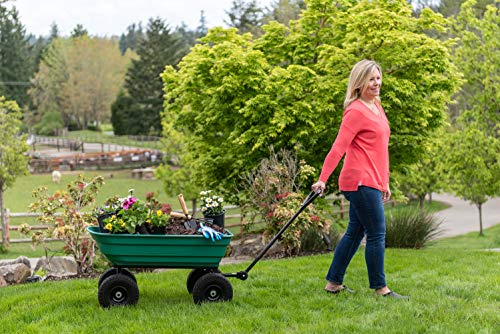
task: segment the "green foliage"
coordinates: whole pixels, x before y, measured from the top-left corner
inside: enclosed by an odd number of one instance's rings
[[[251,33],[254,35],[260,35],[262,32],[261,28],[262,28],[263,17],[264,13],[262,8],[259,7],[256,0],[232,0],[232,7],[225,13],[228,17],[228,21],[224,21],[229,27],[233,27],[239,30],[240,34],[247,33]]]
[[[445,161],[445,166],[451,191],[455,192],[457,196],[474,204],[478,207],[479,213],[479,233],[483,234],[482,227],[481,207],[489,198],[500,195],[500,157],[498,153],[500,152],[500,140],[492,136],[489,136],[479,128],[476,123],[462,125],[461,131],[456,131],[450,135],[448,141],[449,145],[444,153]]]
[[[416,196],[419,200],[420,213],[424,213],[424,204],[426,195],[439,191],[447,187],[444,181],[447,176],[444,171],[443,162],[444,164],[443,153],[447,145],[446,140],[447,140],[446,133],[442,130],[438,130],[432,139],[431,137],[424,145],[425,152],[420,161],[401,169],[399,173],[396,177],[400,183],[400,188],[406,196]]]
[[[468,0],[463,4],[455,22],[454,31],[460,41],[454,51],[454,60],[459,70],[463,73],[465,82],[460,93],[457,97],[457,109],[467,123],[474,122],[479,129],[489,135],[499,138],[500,111],[500,62],[499,41],[493,36],[500,36],[500,8],[492,4],[479,12],[474,8],[478,2],[474,0]]]
[[[33,86],[29,92],[37,111],[37,115],[33,115],[31,120],[35,125],[44,113],[56,111],[60,113],[65,127],[73,127],[77,129],[84,129],[89,124],[98,124],[105,121],[109,121],[111,104],[115,99],[123,83],[126,69],[133,55],[129,53],[122,56],[118,49],[118,42],[114,40],[90,37],[85,34],[79,37],[67,38],[57,38],[52,41],[46,51],[33,80]]]
[[[162,110],[163,101],[162,82],[160,76],[166,65],[176,65],[187,50],[180,48],[182,41],[178,35],[172,32],[166,23],[161,18],[150,19],[144,37],[140,39],[137,49],[138,59],[134,59],[126,74],[125,85],[125,94],[119,96],[113,107],[114,112],[113,125],[117,122],[116,134],[145,135],[158,135],[161,130],[160,114]]]
[[[0,43],[0,96],[4,96],[9,100],[14,100],[22,107],[27,106],[29,100],[25,83],[30,81],[35,66],[30,58],[30,48],[27,37],[25,33],[25,29],[22,24],[17,9],[10,4],[6,5],[4,1],[0,1],[0,34],[1,38]]]
[[[43,187],[33,191],[33,196],[35,200],[30,206],[30,211],[43,214],[37,218],[38,222],[49,226],[47,230],[32,232],[32,238],[34,245],[42,243],[47,252],[50,250],[47,243],[43,240],[46,238],[56,238],[63,239],[65,243],[65,250],[72,255],[77,264],[77,269],[78,273],[84,273],[92,271],[94,255],[95,243],[88,235],[86,228],[91,225],[95,225],[95,219],[91,213],[82,211],[83,208],[91,204],[95,201],[95,197],[104,181],[100,176],[87,180],[80,174],[75,181],[71,181],[67,186],[67,190],[57,191],[50,195],[47,188]]]
[[[27,166],[27,158],[24,154],[27,152],[28,148],[25,135],[20,135],[20,128],[22,121],[22,114],[16,102],[12,101],[7,101],[4,97],[0,97],[0,192],[2,193],[13,184],[16,178],[21,175],[26,175],[28,171]]]
[[[61,129],[62,130],[64,126],[62,118],[60,112],[46,112],[42,117],[41,121],[37,124],[34,127],[35,132],[41,135],[50,136],[57,135]]]
[[[7,101],[2,95],[0,98],[0,212],[2,231],[6,231],[5,211],[4,200],[4,192],[13,185],[17,177],[28,174],[28,158],[25,153],[28,151],[28,146],[26,143],[26,136],[20,134],[21,123],[22,115],[18,105],[15,101]],[[2,246],[7,247],[6,233],[2,232]]]
[[[419,18],[412,17],[412,9],[403,1],[369,1],[332,3],[324,0],[307,1],[307,7],[299,20],[290,22],[290,27],[274,22],[264,26],[265,33],[254,41],[250,34],[238,35],[235,29],[213,28],[183,59],[178,70],[168,66],[163,74],[165,97],[164,123],[173,123],[172,127],[183,135],[190,157],[188,167],[193,178],[206,187],[231,192],[239,175],[251,171],[268,154],[267,149],[271,144],[278,150],[285,148],[294,152],[318,170],[337,133],[342,116],[342,107],[348,75],[353,65],[361,59],[370,58],[380,62],[384,72],[382,102],[389,119],[392,131],[390,150],[392,171],[397,171],[419,160],[424,151],[424,143],[434,130],[442,125],[445,107],[457,85],[457,72],[450,60],[448,49],[449,43],[430,38],[423,32],[431,29],[444,30],[446,21],[441,17],[426,9]]]
[[[425,247],[429,242],[437,237],[440,233],[439,229],[441,222],[431,213],[425,212],[423,213],[418,210],[413,209],[401,209],[392,211],[386,215],[386,247],[391,248],[412,248],[419,249]]]

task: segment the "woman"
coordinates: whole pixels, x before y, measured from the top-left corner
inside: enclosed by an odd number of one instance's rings
[[[380,102],[379,96],[382,79],[382,70],[376,62],[369,60],[362,60],[355,65],[350,74],[344,106],[345,110],[337,138],[325,159],[319,179],[312,187],[313,191],[324,190],[329,177],[345,153],[345,161],[339,177],[339,188],[350,203],[348,228],[336,248],[332,263],[326,277],[327,282],[325,289],[328,293],[354,292],[342,283],[346,270],[362,239],[366,234],[365,258],[368,272],[370,287],[376,294],[397,299],[409,299],[390,290],[386,284],[384,270],[385,230],[386,232],[383,202],[390,200],[388,146],[390,131],[387,118]]]

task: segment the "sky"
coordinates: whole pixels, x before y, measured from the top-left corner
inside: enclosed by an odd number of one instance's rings
[[[68,36],[77,24],[82,24],[90,35],[104,37],[118,36],[126,32],[127,27],[133,23],[142,22],[142,26],[146,28],[149,18],[161,17],[172,28],[179,26],[183,21],[191,29],[195,29],[199,24],[202,9],[206,18],[208,27],[221,26],[226,27],[224,20],[228,18],[225,12],[231,8],[232,0],[12,0],[5,5],[15,6],[19,12],[20,20],[26,29],[26,33],[38,36],[49,36],[51,23],[57,23],[60,35]],[[273,0],[257,0],[261,7],[268,6]]]

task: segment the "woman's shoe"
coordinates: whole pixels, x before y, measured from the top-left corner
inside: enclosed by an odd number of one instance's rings
[[[409,300],[409,298],[408,296],[404,296],[394,292],[395,291],[391,291],[389,292],[381,295],[384,297],[387,297],[395,299],[408,300]]]
[[[339,288],[335,290],[330,290],[326,289],[324,290],[328,293],[334,294],[337,294],[343,291],[347,292],[351,294],[353,294],[355,291],[349,288],[345,285],[341,285],[340,288]]]

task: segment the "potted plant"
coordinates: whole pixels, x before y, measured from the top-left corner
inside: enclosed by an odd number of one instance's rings
[[[100,227],[103,232],[114,233],[165,234],[165,227],[169,222],[171,207],[169,204],[160,204],[156,199],[154,193],[147,193],[145,202],[138,199],[132,195],[133,189],[129,190],[130,195],[124,198],[113,197],[107,200],[104,205],[96,210]]]
[[[101,232],[108,233],[109,229],[105,228],[104,220],[112,216],[117,214],[117,213],[121,208],[120,200],[116,195],[107,199],[102,206],[98,207],[94,209],[94,215],[98,222]]]
[[[206,219],[212,219],[214,224],[224,228],[225,220],[225,211],[223,207],[223,203],[224,201],[223,197],[217,195],[213,195],[211,190],[210,190],[200,192],[201,208],[203,215]]]

